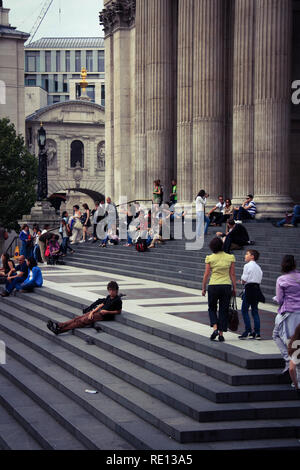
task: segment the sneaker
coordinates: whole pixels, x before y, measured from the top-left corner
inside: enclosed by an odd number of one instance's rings
[[[238,224],[242,224],[242,221],[240,220],[236,220],[235,223]]]
[[[251,332],[248,332],[246,331],[242,333],[243,334],[237,337],[240,339],[247,339],[251,337]]]
[[[224,336],[223,335],[219,335],[218,339],[220,343],[221,342],[224,342],[225,340]]]
[[[91,237],[88,239],[89,241],[93,240],[93,237]]]
[[[213,330],[215,331],[211,334],[210,339],[211,340],[217,339],[216,338],[219,334],[218,330],[216,329],[217,330]]]
[[[256,334],[255,337],[256,340],[261,340],[261,335],[260,334]]]
[[[47,328],[56,335],[60,334],[59,333],[60,328],[59,327],[57,323],[54,324],[52,320],[49,320],[47,324]]]
[[[85,240],[80,240],[79,244],[80,243],[85,243],[87,241]]]
[[[250,338],[260,340],[261,338],[260,334],[258,334],[254,332],[252,332],[249,337],[252,337]]]

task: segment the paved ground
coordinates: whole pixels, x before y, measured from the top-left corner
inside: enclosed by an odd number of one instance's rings
[[[87,269],[82,269],[69,266],[42,267],[45,286],[58,291],[65,292],[83,299],[93,301],[99,297],[107,295],[106,286],[110,280],[116,280],[120,287],[120,291],[127,295],[123,300],[123,310],[135,314],[195,333],[210,337],[212,330],[209,325],[207,306],[207,297],[202,297],[201,292],[197,290],[158,282],[112,274],[108,272],[92,272]],[[240,315],[240,326],[237,333],[226,332],[225,337],[226,343],[239,348],[262,354],[278,354],[279,350],[272,340],[272,331],[277,310],[276,305],[266,304],[260,304],[264,307],[260,311],[262,341],[246,340],[239,340],[237,335],[245,329]],[[238,307],[240,310],[241,302],[238,298]]]

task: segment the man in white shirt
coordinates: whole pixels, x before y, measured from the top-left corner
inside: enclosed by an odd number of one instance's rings
[[[209,211],[208,215],[211,224],[219,224],[219,222],[221,219],[222,218],[224,209],[226,204],[222,195],[219,195],[218,198],[218,203]]]
[[[256,262],[259,257],[259,251],[250,249],[245,253],[245,261],[246,263],[243,270],[241,281],[245,286],[245,290],[242,297],[242,307],[241,309],[245,326],[245,330],[243,334],[239,336],[239,339],[253,338],[254,339],[261,339],[260,332],[260,320],[258,312],[258,305],[259,301],[265,301],[260,289],[263,273],[260,267]],[[254,322],[254,330],[252,333],[250,320],[248,311],[251,305],[251,312]]]

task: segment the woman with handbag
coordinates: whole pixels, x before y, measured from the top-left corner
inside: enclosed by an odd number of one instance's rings
[[[228,313],[231,296],[236,296],[235,256],[224,252],[223,249],[223,241],[218,237],[216,237],[211,240],[209,247],[214,254],[206,256],[205,262],[206,266],[202,286],[202,295],[206,296],[206,287],[209,277],[208,296],[208,306],[210,321],[210,323],[214,330],[210,338],[212,340],[218,338],[221,343],[225,341],[223,333],[227,331],[228,323]],[[217,315],[218,301],[219,303],[219,311]]]
[[[83,227],[81,220],[81,215],[82,215],[78,205],[74,205],[73,208],[74,213],[73,214],[72,218],[70,220],[70,226],[72,230],[72,239],[71,244],[75,244],[80,235],[80,233]]]

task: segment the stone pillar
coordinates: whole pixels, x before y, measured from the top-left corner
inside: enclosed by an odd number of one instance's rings
[[[269,215],[280,216],[291,202],[289,195],[289,171],[290,105],[291,34],[292,0],[256,0],[256,31],[255,54],[255,95],[254,99],[255,115],[254,164],[254,190],[255,200],[258,204],[259,216]]]
[[[194,5],[194,0],[179,0],[178,9],[178,71],[177,94],[178,98],[177,109],[177,173],[178,201],[183,202],[189,202],[193,200],[193,164],[192,141],[193,96],[193,46],[194,36],[193,27]]]
[[[232,202],[239,205],[244,201],[247,194],[254,192],[254,99],[253,95],[254,91],[254,34],[255,2],[252,0],[236,0],[235,5],[234,38],[234,62],[233,85],[233,154],[232,177]]]
[[[173,14],[174,0],[150,0],[148,3],[148,41],[146,74],[147,102],[147,117],[146,121],[147,129],[147,194],[152,198],[152,184],[154,179],[160,179],[165,188],[165,192],[166,198],[173,168],[174,148],[174,119],[173,104],[174,94],[173,90],[174,82],[173,66],[174,60],[173,55]]]
[[[105,90],[106,94],[105,107],[105,140],[106,150],[105,148],[106,155],[105,178],[105,195],[110,195],[113,201],[115,199],[114,188],[114,127],[113,106],[114,98],[113,75],[113,66],[114,62],[113,47],[113,37],[111,33],[105,40],[105,75],[106,79]]]
[[[146,70],[148,23],[148,0],[137,0],[136,5],[136,90],[136,100],[135,104],[136,112],[135,143],[136,147],[135,174],[135,189],[137,198],[145,199],[149,198],[147,186],[147,149],[146,126]]]
[[[223,191],[224,159],[224,97],[225,93],[224,78],[224,21],[226,10],[226,3],[222,0],[197,0],[194,5],[194,36],[193,93],[193,199],[201,188],[209,192],[211,202],[215,201],[219,193]]]

